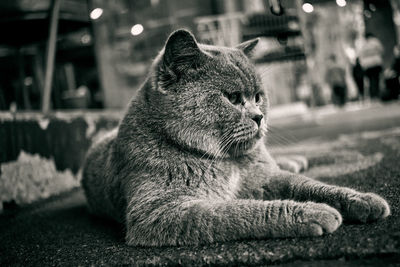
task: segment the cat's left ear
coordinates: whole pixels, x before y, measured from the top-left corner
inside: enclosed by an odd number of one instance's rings
[[[187,30],[182,29],[176,31],[171,34],[166,43],[165,47],[163,60],[165,66],[178,74],[184,72],[189,68],[195,68],[199,64],[200,64],[202,52],[198,46],[197,42],[194,36]]]
[[[251,57],[253,53],[254,49],[258,43],[259,42],[259,38],[254,39],[250,40],[249,40],[239,44],[239,45],[236,46],[236,48],[242,51],[246,56]]]
[[[182,29],[174,32],[170,35],[165,45],[161,61],[158,67],[157,80],[159,86],[158,88],[164,93],[166,93],[168,88],[182,77],[201,66],[203,62],[205,55],[199,47],[195,38],[189,31]]]

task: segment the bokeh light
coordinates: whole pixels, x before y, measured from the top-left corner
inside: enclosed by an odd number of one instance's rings
[[[81,43],[84,44],[89,44],[91,41],[91,36],[89,34],[85,34],[81,36]]]
[[[103,13],[103,9],[99,8],[95,8],[95,9],[91,11],[90,16],[91,19],[95,20],[99,18],[100,18]]]
[[[340,7],[342,7],[346,6],[347,3],[346,0],[336,0],[336,4]]]
[[[143,25],[139,24],[135,24],[131,29],[131,34],[135,36],[136,36],[142,33],[144,29]]]
[[[307,13],[312,13],[314,10],[314,8],[312,4],[308,3],[304,3],[302,6],[303,11]]]

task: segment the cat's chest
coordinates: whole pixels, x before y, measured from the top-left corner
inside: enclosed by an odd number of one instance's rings
[[[205,182],[201,187],[205,190],[207,194],[213,197],[216,197],[228,200],[236,198],[238,192],[242,184],[242,179],[239,168],[237,166],[228,164],[222,164],[218,166],[215,166],[212,172],[210,172]]]
[[[236,166],[232,168],[230,172],[227,176],[228,186],[229,190],[236,194],[240,188],[241,182],[241,177],[239,169]]]

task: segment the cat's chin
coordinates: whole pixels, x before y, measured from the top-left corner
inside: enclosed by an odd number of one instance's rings
[[[253,151],[257,146],[258,143],[261,142],[262,137],[258,135],[254,137],[249,139],[233,143],[228,151],[228,155],[231,157],[238,157],[246,155]]]
[[[231,144],[229,149],[227,153],[230,157],[238,157],[243,156],[250,153],[256,148],[259,143],[262,143],[262,139],[263,139],[265,135],[265,131],[262,129],[258,129],[254,131],[245,132],[245,134],[240,136],[234,140]]]

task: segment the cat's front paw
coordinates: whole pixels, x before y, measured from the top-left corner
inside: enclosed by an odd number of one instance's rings
[[[298,233],[302,236],[320,236],[325,233],[332,233],[340,226],[342,222],[342,218],[340,213],[336,209],[324,204],[309,202],[305,204],[295,212],[294,216],[296,225]]]
[[[289,171],[295,173],[299,173],[308,169],[308,161],[306,157],[299,155],[288,155],[284,156],[280,156],[275,159],[278,165],[281,169]]]
[[[388,203],[384,199],[377,195],[372,193],[360,193],[356,195],[351,197],[346,200],[345,209],[346,211],[344,215],[345,219],[349,221],[364,222],[375,221],[386,217],[390,215],[390,209]]]

